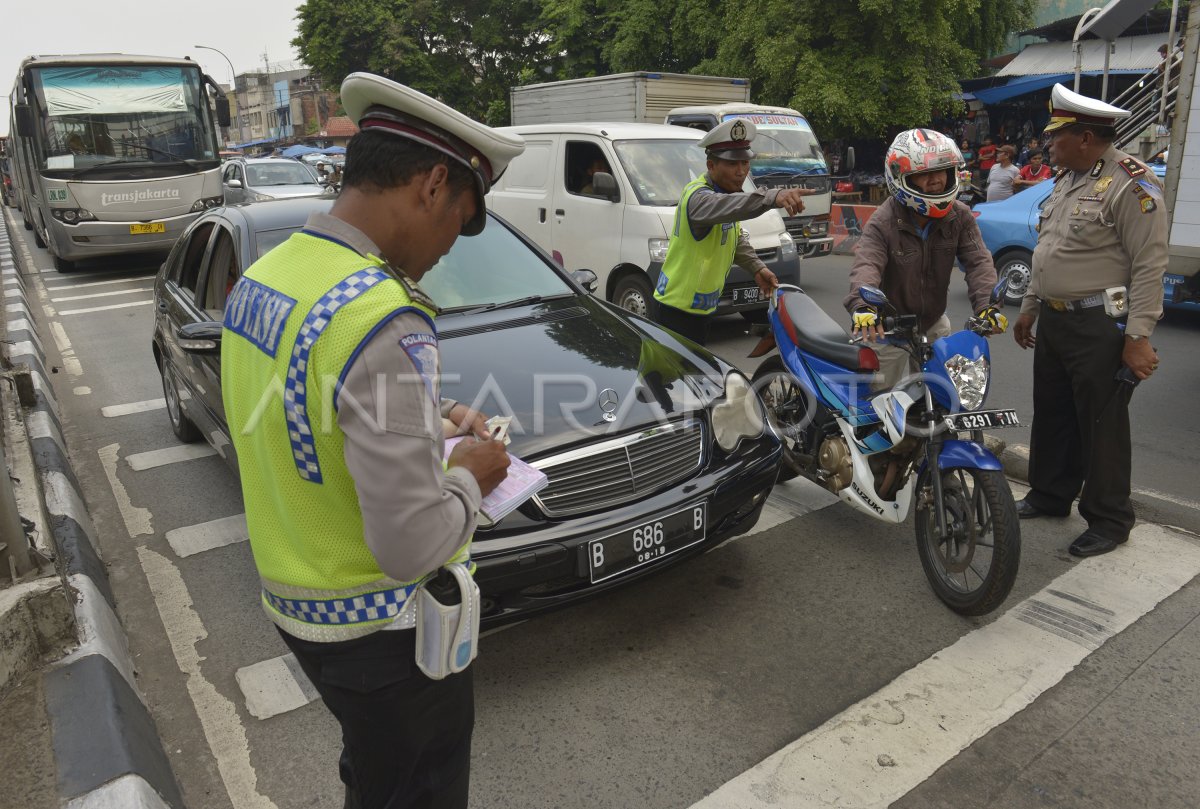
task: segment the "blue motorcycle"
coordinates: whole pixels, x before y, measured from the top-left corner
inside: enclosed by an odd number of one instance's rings
[[[936,595],[951,609],[963,615],[984,615],[1000,605],[1012,589],[1020,561],[1020,529],[1014,501],[999,460],[983,445],[982,430],[1019,425],[1015,410],[981,410],[990,388],[987,321],[972,317],[961,331],[931,342],[921,333],[916,315],[895,315],[882,290],[865,286],[859,294],[879,311],[890,343],[908,350],[922,370],[885,391],[871,391],[872,374],[879,369],[878,355],[870,346],[849,340],[845,331],[797,286],[777,288],[769,301],[769,331],[750,356],[763,356],[778,347],[779,353],[764,360],[752,379],[785,446],[780,482],[800,475],[821,485],[858,510],[886,522],[903,523],[915,503],[917,549],[927,577]],[[993,291],[993,301],[1002,299],[1003,283]]]

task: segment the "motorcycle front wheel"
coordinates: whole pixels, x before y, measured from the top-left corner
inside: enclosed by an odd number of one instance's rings
[[[808,401],[806,392],[796,383],[787,370],[780,356],[776,354],[764,360],[753,375],[752,385],[762,398],[771,425],[782,438],[783,448],[783,457],[777,482],[785,482],[794,478],[800,473],[801,465],[799,457],[803,452],[804,432],[808,422]]]
[[[943,505],[948,536],[939,538],[931,470],[927,467],[918,478],[917,489],[920,504],[916,517],[916,540],[921,563],[934,592],[949,608],[962,615],[979,616],[991,612],[1005,600],[1014,585],[1020,558],[1020,527],[1012,493],[1002,472],[969,468],[942,470]]]

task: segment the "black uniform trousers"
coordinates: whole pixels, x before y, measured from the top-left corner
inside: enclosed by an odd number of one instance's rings
[[[362,638],[332,643],[309,642],[279,632],[342,729],[343,748],[339,763],[341,779],[346,786],[345,809],[465,809],[468,803],[470,751],[474,716],[472,668],[439,681],[427,678],[415,663],[415,629],[376,632]]]
[[[712,315],[699,315],[681,310],[662,303],[654,298],[651,309],[651,320],[703,346],[707,345],[707,333],[708,325]]]
[[[1039,317],[1034,356],[1034,411],[1030,447],[1029,478],[1031,489],[1026,498],[1033,506],[1049,514],[1067,515],[1075,497],[1079,495],[1079,510],[1093,532],[1118,542],[1126,541],[1136,519],[1130,500],[1131,446],[1128,407],[1133,387],[1115,380],[1124,346],[1124,330],[1098,306],[1078,312],[1059,312],[1043,304]]]

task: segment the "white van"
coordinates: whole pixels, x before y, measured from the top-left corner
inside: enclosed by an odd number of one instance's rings
[[[527,147],[489,192],[488,205],[556,259],[568,271],[587,269],[597,274],[596,294],[632,312],[645,316],[666,252],[678,200],[686,183],[706,170],[704,151],[695,145],[704,133],[690,129],[659,124],[605,123],[523,125],[499,130],[523,136]],[[781,283],[799,284],[800,258],[778,212],[773,210],[741,224],[760,259],[778,276]],[[735,265],[727,280],[717,312],[742,311],[748,319],[761,319],[766,303],[749,273]],[[745,190],[754,190],[748,179]]]

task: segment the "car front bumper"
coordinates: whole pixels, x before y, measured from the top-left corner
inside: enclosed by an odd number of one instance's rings
[[[735,459],[727,458],[717,470],[709,463],[702,472],[650,497],[599,513],[558,521],[546,521],[541,529],[529,530],[524,527],[512,538],[520,544],[509,548],[503,535],[491,539],[490,532],[478,533],[472,550],[483,599],[482,625],[493,626],[519,620],[584,599],[655,573],[697,555],[753,528],[777,477],[782,448],[770,430],[760,438],[742,444]],[[589,542],[656,519],[699,501],[707,503],[707,523],[704,539],[668,555],[598,582],[591,582],[588,554]]]

